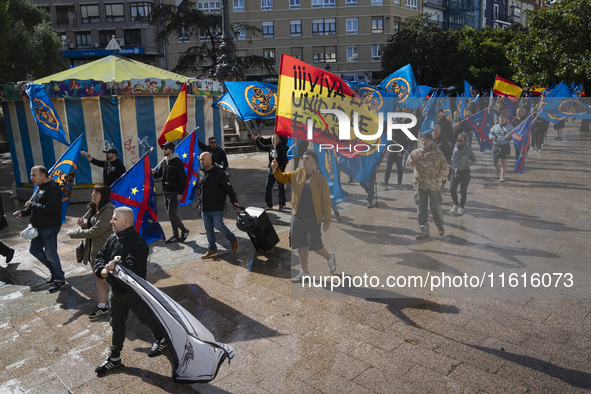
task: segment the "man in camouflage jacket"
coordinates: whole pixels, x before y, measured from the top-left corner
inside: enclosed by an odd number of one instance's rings
[[[440,236],[444,235],[443,218],[441,206],[442,204],[442,198],[440,191],[442,180],[446,179],[449,171],[446,159],[443,153],[435,146],[432,134],[421,134],[421,145],[423,146],[412,151],[406,165],[410,168],[414,168],[415,203],[417,204],[418,220],[420,232],[415,238],[420,239],[429,238],[428,210],[428,206],[430,206],[434,221],[439,231]]]

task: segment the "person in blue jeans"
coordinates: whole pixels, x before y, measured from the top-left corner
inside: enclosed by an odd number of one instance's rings
[[[65,277],[57,251],[57,238],[62,222],[62,192],[60,186],[49,177],[48,169],[41,166],[35,166],[31,168],[30,178],[33,184],[39,188],[26,203],[24,209],[16,211],[13,215],[19,218],[29,216],[31,225],[38,230],[38,236],[31,241],[29,252],[50,270],[51,277],[46,282],[50,287],[48,291],[52,293],[61,289],[65,284]]]
[[[202,259],[210,258],[218,254],[216,242],[215,228],[219,231],[230,241],[232,252],[236,253],[238,249],[238,241],[235,235],[227,228],[223,222],[223,215],[224,203],[228,195],[235,208],[239,207],[235,192],[223,169],[213,165],[210,152],[204,152],[199,157],[201,168],[199,172],[199,198],[198,205],[201,212],[204,226],[208,243],[208,249],[206,253],[202,255]]]

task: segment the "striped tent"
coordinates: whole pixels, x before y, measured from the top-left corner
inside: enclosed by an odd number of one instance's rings
[[[79,135],[84,134],[82,149],[91,153],[95,158],[104,159],[102,151],[111,148],[116,148],[127,169],[152,147],[158,148],[157,141],[158,136],[176,99],[176,96],[112,96],[51,99],[64,126],[66,137],[70,142],[75,140]],[[17,189],[30,184],[29,176],[30,170],[34,165],[43,165],[49,169],[68,147],[52,139],[39,131],[29,108],[29,100],[4,102],[1,103],[4,114]],[[222,140],[221,116],[218,110],[210,107],[216,97],[188,95],[187,99],[188,121],[187,130],[192,130],[197,126],[206,137],[214,136],[218,141]],[[84,157],[79,162],[74,186],[88,185],[102,182],[102,169],[91,164]],[[150,161],[154,167],[163,157],[160,149],[154,149],[150,154]]]

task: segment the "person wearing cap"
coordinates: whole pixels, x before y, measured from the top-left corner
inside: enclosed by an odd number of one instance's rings
[[[430,205],[434,221],[439,231],[440,236],[444,236],[443,216],[441,208],[442,204],[442,197],[440,191],[442,184],[442,180],[447,179],[448,171],[448,167],[446,159],[442,152],[434,143],[433,137],[431,133],[424,133],[420,135],[422,146],[412,151],[406,165],[410,168],[414,168],[414,172],[415,202],[417,206],[418,220],[420,232],[416,237],[417,240],[429,238],[428,209]]]
[[[166,211],[171,222],[173,232],[173,236],[166,241],[166,243],[183,242],[188,238],[189,231],[182,222],[177,213],[178,203],[182,198],[187,183],[184,165],[177,153],[174,153],[175,145],[172,141],[168,141],[161,146],[165,158],[159,164],[156,168],[152,170],[154,178],[162,178],[162,186],[164,194]],[[179,236],[179,228],[181,232]]]
[[[110,187],[112,183],[124,174],[126,170],[125,166],[122,161],[118,157],[118,152],[116,148],[111,148],[102,152],[106,155],[106,160],[100,160],[96,159],[91,155],[88,152],[82,151],[80,153],[87,158],[90,163],[103,168],[103,184]]]

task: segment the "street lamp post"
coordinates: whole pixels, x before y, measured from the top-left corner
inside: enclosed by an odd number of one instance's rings
[[[233,35],[231,28],[230,17],[229,0],[222,0],[222,27],[223,31],[222,38],[222,42],[219,48],[220,54],[217,59],[217,66],[211,70],[210,74],[215,78],[221,81],[228,80],[241,80],[244,76],[244,69],[242,65],[238,64],[236,54],[236,46],[234,42]]]

